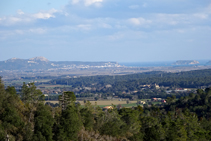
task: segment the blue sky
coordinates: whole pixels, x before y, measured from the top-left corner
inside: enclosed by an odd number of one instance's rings
[[[130,62],[168,61],[177,60],[199,60],[204,59],[211,60],[210,52],[211,50],[211,0],[117,0],[64,0],[60,1],[56,0],[39,0],[35,1],[29,0],[0,0],[0,61],[15,57],[25,59],[37,56],[43,56],[52,61],[107,61]]]

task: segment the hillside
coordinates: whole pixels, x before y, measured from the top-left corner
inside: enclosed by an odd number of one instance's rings
[[[34,69],[38,70],[59,69],[65,69],[80,68],[82,69],[87,68],[91,68],[116,67],[120,67],[120,65],[116,62],[89,62],[71,61],[50,61],[44,57],[33,57],[35,58],[26,59],[12,58],[5,61],[0,61],[0,70],[30,70]]]
[[[0,136],[0,140],[17,140],[24,141],[29,140],[38,141],[47,140],[56,141],[60,140],[63,141],[75,140],[85,141],[90,140],[113,141],[193,141],[211,141],[211,103],[211,89],[207,88],[204,90],[198,89],[196,93],[192,93],[188,96],[176,98],[176,96],[167,97],[166,102],[158,105],[154,105],[149,102],[143,105],[143,107],[137,104],[135,107],[129,108],[125,108],[120,104],[116,106],[110,106],[109,109],[104,107],[103,109],[96,105],[92,105],[89,101],[85,101],[83,106],[77,103],[75,93],[68,91],[64,92],[62,96],[58,99],[62,103],[62,107],[50,107],[50,103],[44,105],[42,92],[32,83],[26,84],[24,83],[21,89],[21,93],[17,95],[14,87],[8,87],[4,90],[4,86],[0,78]]]

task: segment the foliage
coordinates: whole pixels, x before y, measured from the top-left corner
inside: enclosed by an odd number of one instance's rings
[[[187,96],[176,99],[176,96],[170,96],[166,99],[167,103],[164,105],[159,107],[154,105],[144,107],[138,106],[134,108],[122,108],[120,104],[117,108],[113,104],[113,109],[103,110],[95,105],[91,105],[90,101],[86,101],[85,106],[75,105],[75,96],[73,92],[65,92],[66,97],[61,100],[68,100],[65,110],[60,107],[51,107],[48,105],[44,105],[40,98],[42,95],[33,84],[28,85],[24,83],[21,92],[21,98],[16,93],[14,87],[7,87],[6,90],[0,78],[0,140],[5,140],[8,136],[10,140],[27,141],[35,140],[51,141],[56,140],[60,141],[75,140],[120,140],[143,141],[165,141],[169,140],[174,141],[184,141],[188,140],[192,141],[205,140],[211,140],[211,88],[207,88],[204,90],[198,88],[197,93],[192,93]]]
[[[66,109],[68,105],[72,104],[73,105],[76,99],[76,97],[73,92],[67,91],[65,92],[63,92],[63,94],[59,96],[59,102],[62,107],[63,111],[64,110]]]
[[[37,140],[38,141],[43,140],[48,141],[52,141],[53,134],[52,131],[52,127],[54,123],[54,120],[51,113],[50,108],[48,105],[43,105],[45,104],[40,103],[38,106],[34,116],[34,133],[33,140]]]
[[[197,70],[185,72],[171,73],[167,73],[158,71],[141,73],[136,74],[124,75],[115,76],[115,80],[113,76],[90,76],[75,78],[61,78],[52,80],[46,83],[49,84],[55,84],[53,83],[66,85],[67,81],[70,86],[71,84],[73,88],[75,88],[83,86],[88,87],[92,87],[93,85],[94,84],[100,87],[110,84],[113,86],[110,90],[122,90],[125,88],[132,90],[130,91],[135,90],[139,87],[136,87],[140,85],[151,84],[155,84],[155,83],[161,86],[177,86],[183,88],[196,88],[202,86],[207,86],[211,84],[211,69],[207,69],[203,70]]]
[[[91,110],[87,108],[82,108],[80,111],[81,119],[83,123],[83,127],[84,126],[86,130],[90,131],[93,130],[94,122],[94,116]]]
[[[60,120],[60,124],[61,128],[60,129],[62,134],[63,132],[63,135],[66,141],[67,140],[77,140],[77,135],[79,131],[81,128],[82,123],[81,122],[78,115],[77,109],[73,106],[69,106],[63,111],[62,112],[61,118]]]
[[[135,96],[141,99],[147,99],[155,97],[166,98],[169,96],[166,91],[166,89],[173,90],[176,88],[196,88],[207,87],[211,85],[211,69],[206,69],[204,70],[197,70],[185,72],[171,73],[164,72],[158,71],[148,72],[135,74],[125,75],[118,75],[114,77],[109,75],[105,76],[90,76],[74,78],[69,78],[59,77],[48,82],[45,82],[45,84],[56,84],[65,85],[68,83],[72,87],[59,88],[62,90],[67,91],[72,91],[77,93],[76,97],[97,97],[93,94],[100,94],[102,98],[106,98],[114,95],[123,98],[129,98],[131,101]],[[171,91],[170,93],[173,95],[177,94],[177,98],[183,96],[187,96],[190,92],[181,92]],[[160,87],[160,89],[156,89],[155,84],[158,84]],[[149,85],[150,87],[145,86]],[[109,87],[106,86],[109,85]]]

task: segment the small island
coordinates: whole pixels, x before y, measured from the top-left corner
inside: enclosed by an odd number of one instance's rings
[[[206,63],[206,64],[211,65],[211,60]]]
[[[175,65],[190,65],[199,64],[199,62],[195,60],[179,60],[174,63],[172,64]]]

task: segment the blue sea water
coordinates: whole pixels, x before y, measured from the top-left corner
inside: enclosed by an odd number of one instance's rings
[[[121,62],[118,64],[128,67],[162,67],[177,66],[203,66],[208,64],[206,63],[210,60],[196,60],[200,63],[199,64],[187,65],[174,65],[172,64],[176,62],[177,61],[173,61],[159,62]]]
[[[118,64],[123,65],[129,67],[152,67],[167,66],[172,66],[170,65],[174,63],[172,62],[124,62],[126,63],[122,62]]]

